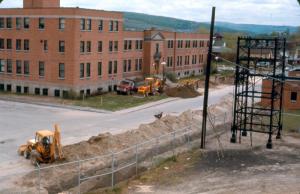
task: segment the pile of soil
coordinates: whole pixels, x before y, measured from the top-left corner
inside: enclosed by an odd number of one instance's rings
[[[193,86],[185,85],[181,85],[183,86],[179,86],[171,88],[166,88],[165,92],[167,96],[172,97],[189,98],[193,98],[201,95],[200,93],[195,90]]]

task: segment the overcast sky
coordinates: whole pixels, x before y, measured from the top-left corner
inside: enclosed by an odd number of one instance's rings
[[[215,5],[217,8],[216,20],[236,23],[264,24],[277,25],[287,25],[300,26],[300,7],[297,0],[93,0],[95,1],[87,0],[61,0],[61,5],[65,7],[74,7],[78,6],[84,8],[100,9],[118,11],[128,11],[158,15],[173,17],[196,21],[210,21],[211,6]],[[23,0],[4,0],[0,6],[1,8],[5,7],[22,7]]]

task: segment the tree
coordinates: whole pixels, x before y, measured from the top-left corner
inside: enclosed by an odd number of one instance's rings
[[[298,0],[299,6],[300,4],[300,0]]]
[[[0,2],[1,4],[3,0],[0,0]]]

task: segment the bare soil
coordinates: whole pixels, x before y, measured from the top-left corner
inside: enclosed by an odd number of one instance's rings
[[[289,135],[285,135],[282,140],[278,140],[274,141],[274,149],[268,150],[265,146],[267,137],[260,134],[253,134],[253,147],[250,146],[249,137],[243,140],[241,144],[233,144],[229,143],[230,133],[227,132],[222,134],[220,138],[224,149],[223,153],[224,157],[221,156],[219,146],[216,139],[209,139],[206,150],[195,150],[191,152],[179,155],[175,161],[167,161],[154,170],[145,173],[138,179],[129,182],[121,186],[118,193],[126,194],[129,193],[162,193],[166,194],[197,193],[271,193],[279,194],[286,193],[291,193],[300,194],[300,139]]]

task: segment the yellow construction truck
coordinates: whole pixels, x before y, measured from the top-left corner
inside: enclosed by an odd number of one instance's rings
[[[145,84],[139,87],[138,88],[138,93],[143,95],[146,96],[150,95],[154,95],[158,92],[161,92],[163,85],[163,84],[162,80],[161,80],[157,78],[149,77],[145,79]]]
[[[35,139],[28,140],[27,144],[25,145],[21,145],[18,150],[19,154],[24,156],[27,159],[31,159],[32,164],[35,165],[41,163],[49,163],[53,162],[57,160],[63,159],[63,155],[62,151],[60,129],[58,125],[54,125],[54,132],[47,130],[41,130],[37,131],[35,135]]]

